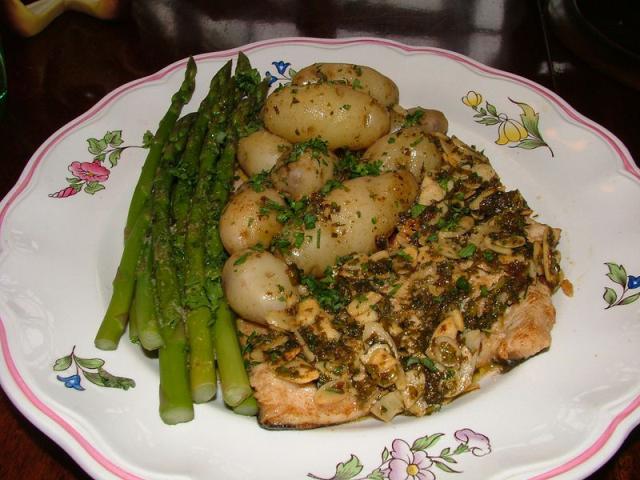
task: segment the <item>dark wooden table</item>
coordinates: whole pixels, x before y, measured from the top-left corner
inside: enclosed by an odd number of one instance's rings
[[[18,38],[4,25],[0,31],[6,54],[10,90],[5,115],[0,120],[0,198],[14,185],[31,155],[53,132],[91,107],[103,96],[122,84],[154,72],[168,64],[192,54],[231,48],[250,42],[274,37],[293,36],[325,37],[376,36],[398,40],[414,45],[435,46],[453,50],[495,67],[529,78],[555,91],[581,113],[609,129],[624,142],[637,162],[640,158],[640,85],[637,64],[617,60],[605,50],[581,40],[574,28],[549,19],[547,2],[514,0],[380,1],[373,2],[268,0],[254,1],[221,0],[215,1],[133,0],[119,21],[106,22],[75,13],[66,13],[38,35],[29,39]],[[24,418],[0,390],[0,479],[84,479],[88,477],[63,451]],[[612,459],[588,479],[593,480],[630,480],[640,478],[640,430],[637,426]]]

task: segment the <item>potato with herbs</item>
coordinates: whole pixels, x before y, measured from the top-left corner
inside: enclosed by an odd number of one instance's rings
[[[396,104],[391,112],[391,132],[404,128],[416,126],[426,133],[439,133],[446,134],[448,130],[448,121],[446,117],[441,111],[432,109],[427,109],[420,107],[414,107],[407,110]]]
[[[376,70],[369,67],[344,63],[316,63],[304,68],[296,73],[292,83],[295,85],[305,85],[310,83],[331,82],[343,82],[349,85],[353,88],[368,94],[383,106],[389,107],[398,103],[399,97],[399,91],[397,86],[393,81]]]
[[[284,261],[265,251],[244,250],[233,255],[226,261],[222,274],[222,282],[225,295],[231,307],[241,318],[267,326],[269,318],[289,308],[297,302],[297,297],[288,272],[288,268]]]
[[[278,161],[271,176],[274,186],[280,191],[285,193],[295,200],[298,200],[320,190],[334,175],[334,170],[337,159],[334,154],[328,151],[326,142],[319,139],[313,139],[309,141],[295,145],[291,153]]]
[[[272,169],[280,157],[289,153],[291,149],[291,143],[286,140],[263,129],[260,129],[247,136],[240,139],[238,143],[237,160],[244,172],[249,176],[253,176]]]
[[[272,133],[296,144],[318,137],[327,141],[329,149],[345,148],[356,150],[366,148],[372,144],[380,137],[388,133],[390,124],[387,110],[367,94],[343,84],[321,83],[300,86],[290,85],[276,90],[267,98],[263,111],[263,120],[266,128]]]
[[[418,190],[417,182],[409,172],[402,170],[374,176],[366,176],[348,180],[327,195],[320,206],[322,213],[314,228],[309,230],[291,229],[282,233],[287,238],[291,237],[292,248],[285,255],[288,262],[294,263],[307,274],[318,275],[322,274],[327,266],[333,265],[338,257],[354,253],[370,253],[376,250],[376,239],[387,237],[394,229],[401,213],[407,210],[415,200]]]
[[[267,247],[271,242],[273,236],[279,233],[283,225],[277,221],[277,213],[273,208],[269,209],[268,205],[278,205],[283,206],[284,202],[278,192],[272,188],[266,188],[255,181],[246,184],[232,197],[222,213],[219,226],[221,239],[226,250],[231,254],[261,244]]]
[[[420,127],[409,127],[389,134],[377,140],[372,146],[368,148],[363,156],[363,160],[369,162],[381,162],[382,170],[392,170],[405,169],[412,173],[416,180],[421,181],[425,173],[439,168],[442,162],[442,155],[430,135],[423,132]]]

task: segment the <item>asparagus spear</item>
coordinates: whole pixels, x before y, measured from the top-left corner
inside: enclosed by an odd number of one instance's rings
[[[137,326],[139,342],[145,350],[151,351],[156,350],[164,344],[160,332],[156,312],[152,280],[153,251],[149,240],[144,247],[140,259],[138,271],[136,278],[136,291],[131,313],[132,322],[130,326],[134,325],[133,317]]]
[[[185,252],[186,232],[188,223],[192,197],[199,169],[199,156],[212,114],[212,106],[218,94],[218,89],[221,84],[221,79],[230,77],[232,65],[230,61],[225,64],[211,80],[208,93],[201,103],[197,113],[197,118],[190,134],[186,148],[181,160],[175,171],[178,180],[172,195],[172,212],[174,220],[174,249],[177,260],[179,277],[182,281]]]
[[[108,307],[94,341],[97,348],[104,350],[115,350],[127,324],[135,285],[135,273],[138,259],[149,224],[151,215],[148,209],[148,199],[155,171],[161,155],[163,146],[168,138],[183,106],[189,101],[195,87],[195,76],[197,68],[194,61],[190,58],[187,65],[184,79],[178,91],[173,95],[171,105],[169,109],[161,121],[153,141],[131,201],[125,232],[125,244],[119,266],[113,282],[113,293]]]
[[[113,293],[107,310],[94,340],[95,346],[102,350],[115,350],[119,341],[124,332],[127,322],[135,285],[135,274],[138,256],[143,244],[150,222],[151,215],[149,209],[145,208],[134,223],[124,246],[122,257],[113,284]]]
[[[170,107],[161,120],[158,128],[154,136],[146,159],[141,172],[140,177],[133,194],[128,214],[125,230],[125,239],[143,208],[150,194],[156,169],[161,157],[163,148],[185,104],[191,99],[195,86],[195,77],[198,70],[194,60],[190,56],[186,67],[185,78],[179,90],[173,95]]]
[[[212,318],[210,306],[204,289],[205,279],[205,252],[204,243],[207,225],[209,188],[216,171],[216,161],[219,157],[221,136],[225,129],[227,112],[234,102],[230,70],[225,68],[220,77],[219,96],[213,103],[208,130],[200,155],[200,165],[198,179],[193,198],[186,235],[185,253],[186,259],[184,275],[185,297],[187,308],[187,324],[189,335],[190,359],[190,380],[192,397],[195,403],[207,402],[215,396],[217,383],[213,348],[209,328]]]
[[[241,415],[250,416],[256,416],[258,412],[258,405],[253,395],[251,395],[244,400],[240,404],[233,408],[234,413]]]
[[[236,407],[252,394],[240,349],[232,312],[223,296],[220,278],[222,267],[226,257],[219,235],[219,220],[222,210],[228,199],[232,185],[237,142],[240,133],[255,117],[265,99],[268,85],[260,82],[258,73],[251,69],[247,57],[240,53],[236,73],[236,87],[241,95],[247,95],[240,102],[233,114],[231,124],[227,132],[225,147],[218,163],[218,171],[210,197],[210,207],[211,225],[208,233],[207,248],[209,267],[207,271],[207,293],[217,316],[213,328],[213,335],[224,400],[229,406]]]
[[[151,239],[147,238],[139,258],[136,279],[135,297],[130,312],[131,317],[136,319],[137,334],[140,344],[148,351],[156,350],[164,344],[159,330],[158,320],[155,309],[155,302],[152,277],[153,261],[153,253],[151,247]],[[184,116],[176,123],[175,130],[169,139],[173,144],[173,152],[177,156],[184,151],[189,132],[196,115],[192,113]],[[131,322],[130,329],[135,324]]]
[[[165,149],[153,183],[152,205],[154,215],[151,227],[156,301],[160,331],[164,344],[159,350],[160,390],[160,401],[159,410],[162,420],[169,425],[192,420],[194,415],[188,380],[187,363],[187,344],[184,327],[184,309],[180,286],[176,275],[174,259],[172,253],[170,209],[170,192],[173,180],[171,169],[177,159],[174,145],[170,144]]]
[[[224,402],[231,407],[237,407],[245,400],[252,395],[252,391],[242,356],[237,334],[234,317],[225,299],[220,299],[217,306],[213,337],[218,361],[218,368],[222,386]]]
[[[131,307],[129,317],[129,325],[128,329],[130,342],[135,344],[140,343],[139,336],[138,322],[137,311],[137,304],[136,297],[134,296]]]

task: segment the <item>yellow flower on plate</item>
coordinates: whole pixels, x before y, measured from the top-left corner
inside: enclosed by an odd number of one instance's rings
[[[518,142],[527,138],[529,134],[522,124],[514,120],[507,119],[501,123],[498,130],[499,136],[495,143],[499,145],[504,145],[511,142]]]
[[[481,104],[483,99],[482,95],[474,91],[470,91],[463,97],[462,98],[462,102],[466,105],[474,109]]]

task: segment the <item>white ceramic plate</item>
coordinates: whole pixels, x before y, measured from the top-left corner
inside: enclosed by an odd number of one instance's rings
[[[124,338],[117,352],[98,352],[92,340],[109,298],[111,281],[120,255],[123,226],[130,195],[146,152],[140,148],[123,149],[117,166],[110,166],[109,153],[122,147],[139,145],[146,129],[154,130],[183,76],[185,61],[178,62],[151,76],[125,85],[104,98],[92,109],[54,134],[33,156],[15,187],[0,204],[0,333],[2,386],[19,409],[95,477],[133,479],[291,479],[308,477],[330,479],[472,479],[582,478],[602,464],[640,420],[640,301],[636,302],[640,271],[640,173],[625,147],[612,134],[577,113],[556,95],[531,81],[481,65],[459,54],[432,48],[415,48],[380,39],[319,40],[297,38],[259,42],[241,48],[262,72],[270,71],[278,82],[287,81],[291,69],[322,60],[369,64],[398,82],[404,106],[421,105],[446,112],[452,133],[486,152],[508,187],[520,189],[542,221],[562,228],[563,269],[576,288],[574,298],[556,294],[557,318],[551,349],[426,418],[398,418],[388,425],[371,420],[311,431],[265,431],[253,419],[233,415],[219,402],[196,407],[196,421],[176,427],[164,426],[157,415],[157,366]],[[75,362],[55,361],[72,353],[80,358],[103,358],[107,371],[135,379],[136,387],[126,391],[93,385]],[[213,73],[238,50],[199,55],[198,87],[187,110],[195,110]],[[508,144],[496,144],[500,132],[507,135]],[[91,163],[102,151],[107,157]]]

